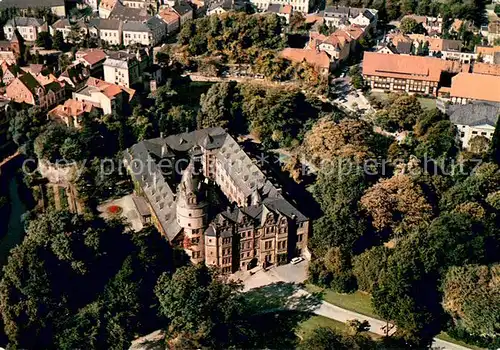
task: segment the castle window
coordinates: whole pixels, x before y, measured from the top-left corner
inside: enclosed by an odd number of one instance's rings
[[[188,223],[188,227],[191,227],[191,223]]]
[[[296,237],[298,237],[297,240],[298,242],[302,242],[303,238],[303,235],[301,234]]]
[[[192,215],[192,213],[189,213],[188,216],[191,217]]]

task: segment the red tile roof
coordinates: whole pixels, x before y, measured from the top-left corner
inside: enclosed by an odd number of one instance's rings
[[[102,50],[93,50],[91,51],[82,57],[82,59],[86,61],[88,64],[93,65],[101,61],[106,59],[106,53]]]
[[[464,73],[460,73],[452,78],[451,93],[450,92],[451,97],[455,97],[494,102],[500,102],[500,76],[482,74]]]
[[[395,55],[385,54],[373,52],[365,52],[363,62],[363,75],[377,76],[436,82],[440,82],[441,72],[445,70],[455,70],[454,66],[449,64],[445,61],[437,58],[417,56]]]
[[[473,73],[477,74],[481,74],[494,75],[500,76],[500,65],[495,64],[491,64],[476,62],[473,67]],[[500,90],[498,93],[500,94]]]
[[[180,20],[180,17],[176,12],[169,8],[163,8],[165,9],[161,9],[158,14],[165,23],[170,24]]]
[[[301,62],[305,61],[315,67],[322,69],[328,69],[330,65],[330,60],[328,56],[325,52],[311,49],[302,49],[290,48],[286,48],[281,52],[281,56],[286,59],[295,62]]]

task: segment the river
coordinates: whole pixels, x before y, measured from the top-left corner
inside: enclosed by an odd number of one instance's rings
[[[24,228],[20,217],[28,210],[21,198],[19,192],[19,186],[18,181],[21,181],[15,173],[9,174],[3,173],[1,181],[5,181],[8,182],[8,194],[10,206],[10,214],[8,220],[8,228],[6,234],[0,238],[0,266],[2,266],[6,263],[8,255],[11,249],[20,243],[24,237]]]

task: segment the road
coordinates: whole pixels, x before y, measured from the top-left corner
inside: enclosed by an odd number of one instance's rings
[[[295,265],[289,264],[271,268],[267,271],[260,270],[251,275],[246,272],[240,272],[233,277],[243,280],[244,292],[256,288],[279,282],[298,283],[304,282],[307,278],[307,260]],[[370,327],[369,331],[381,335],[385,335],[382,328],[387,324],[383,321],[355,312],[341,308],[325,301],[322,301],[312,312],[319,315],[345,323],[349,320],[357,319],[361,321],[366,320],[370,323]],[[468,348],[445,341],[440,339],[434,338],[433,349],[450,350],[468,350]],[[307,290],[299,289],[294,296],[300,296],[311,295]],[[395,328],[390,331],[391,335],[395,330]]]

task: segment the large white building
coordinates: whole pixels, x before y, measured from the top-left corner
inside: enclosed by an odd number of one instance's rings
[[[140,74],[140,63],[136,55],[122,51],[118,51],[116,52],[110,52],[108,57],[103,65],[104,69],[104,79],[106,82],[130,88],[134,84],[138,83],[141,79]]]
[[[163,21],[156,17],[151,17],[148,21],[144,22],[123,22],[123,45],[128,46],[134,44],[139,44],[147,46],[154,46],[160,42],[166,33],[166,25]]]
[[[258,10],[262,11],[266,11],[269,7],[272,4],[287,5],[291,5],[294,12],[301,12],[307,14],[312,6],[313,2],[308,0],[250,0],[252,4],[256,6]]]
[[[38,18],[30,17],[16,17],[7,21],[3,28],[5,36],[7,40],[12,40],[13,35],[16,28],[25,41],[34,41],[38,38],[38,33],[48,30],[47,23],[43,20]]]
[[[450,110],[446,113],[450,115],[450,120],[457,128],[458,136],[463,148],[469,148],[471,139],[477,136],[482,136],[491,141],[500,112],[500,105],[496,104],[482,103],[473,103],[471,104],[451,106]]]

